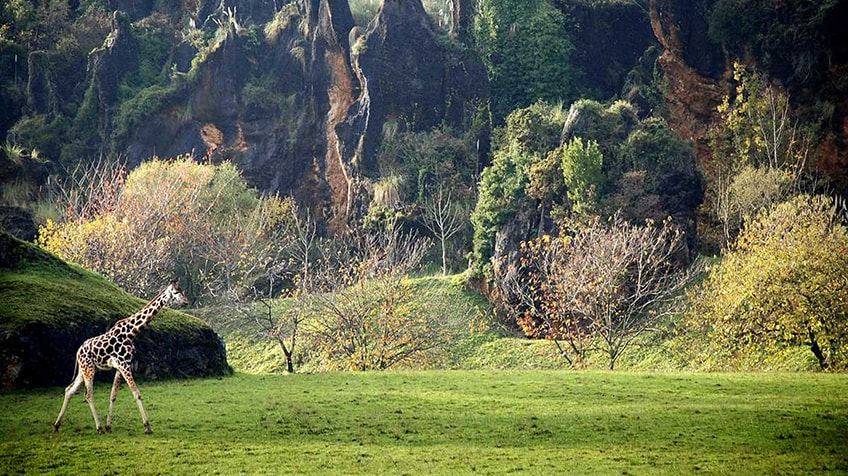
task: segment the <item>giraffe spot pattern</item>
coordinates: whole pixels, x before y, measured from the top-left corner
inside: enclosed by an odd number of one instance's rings
[[[53,426],[54,431],[58,431],[70,399],[84,381],[86,388],[86,400],[90,401],[92,413],[99,432],[103,433],[93,402],[93,380],[96,369],[115,368],[127,382],[137,400],[147,434],[152,432],[149,421],[141,403],[141,395],[132,377],[131,364],[135,350],[132,339],[153,317],[162,306],[170,302],[183,304],[189,301],[173,282],[161,293],[139,312],[119,321],[106,333],[87,339],[77,351],[76,360],[79,367],[79,372],[74,381],[66,390],[62,409]],[[112,406],[106,423],[106,431],[111,431]],[[116,389],[120,378],[116,377],[114,389]]]

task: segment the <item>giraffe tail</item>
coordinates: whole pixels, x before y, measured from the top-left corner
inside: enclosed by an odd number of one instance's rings
[[[75,382],[79,375],[80,370],[79,365],[79,361],[75,357],[74,362],[74,371],[71,383],[72,386],[74,382]]]

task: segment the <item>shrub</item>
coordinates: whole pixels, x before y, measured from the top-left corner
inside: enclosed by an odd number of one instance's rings
[[[737,355],[757,353],[775,354],[784,346],[805,346],[810,348],[822,369],[843,368],[848,364],[848,230],[843,217],[838,215],[832,199],[821,196],[799,196],[761,213],[744,227],[734,245],[718,265],[711,270],[705,283],[692,296],[693,307],[691,322],[708,336],[713,345]]]
[[[260,279],[277,270],[285,249],[284,233],[292,211],[292,202],[275,197],[258,197],[256,191],[249,188],[234,164],[206,165],[196,163],[189,157],[181,157],[170,161],[154,160],[141,165],[126,177],[103,174],[101,180],[79,183],[98,192],[82,196],[83,205],[75,198],[67,203],[69,221],[41,227],[38,244],[59,256],[101,273],[127,289],[142,294],[149,294],[164,280],[177,276],[182,276],[195,298],[204,290],[208,297],[237,299],[249,291]],[[80,197],[79,193],[67,193],[65,197]]]

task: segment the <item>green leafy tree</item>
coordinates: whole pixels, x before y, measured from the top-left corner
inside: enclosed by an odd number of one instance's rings
[[[564,181],[567,188],[567,195],[572,205],[572,210],[574,214],[582,216],[588,215],[595,211],[602,180],[603,155],[597,142],[590,140],[585,143],[578,136],[562,148],[562,168]]]
[[[736,62],[734,66],[734,76],[737,86],[734,96],[727,96],[718,108],[722,116],[721,126],[713,132],[714,157],[708,173],[710,211],[723,226],[725,243],[732,241],[738,233],[741,225],[736,209],[743,201],[754,206],[758,201],[747,200],[738,194],[739,189],[734,190],[734,181],[738,184],[753,178],[750,168],[760,169],[759,178],[761,182],[767,179],[784,190],[790,187],[798,189],[810,162],[810,156],[815,147],[815,128],[800,122],[791,109],[788,95],[778,86],[770,83],[758,72]],[[785,185],[782,176],[789,177],[790,183]],[[746,209],[748,213],[754,214],[758,209]],[[760,204],[767,205],[773,202],[759,200]],[[745,176],[737,178],[747,168]]]
[[[528,195],[528,189],[532,188],[530,179],[532,166],[546,159],[548,153],[558,146],[560,133],[565,120],[564,112],[560,105],[553,106],[541,102],[527,108],[516,110],[508,116],[505,127],[495,130],[493,161],[482,173],[477,205],[471,216],[471,221],[474,228],[473,245],[474,262],[478,272],[482,271],[492,254],[495,235],[502,225],[508,221],[522,207],[533,206],[533,198]]]
[[[844,369],[848,363],[848,232],[844,217],[839,215],[832,199],[822,196],[804,196],[794,198],[762,213],[744,227],[733,247],[710,272],[707,280],[693,295],[692,319],[696,326],[706,332],[712,343],[734,353],[764,352],[772,355],[787,346],[808,346],[822,369]]]

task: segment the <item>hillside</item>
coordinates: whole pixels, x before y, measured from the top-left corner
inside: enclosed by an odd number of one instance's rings
[[[293,369],[284,338],[298,343],[302,371],[393,367],[370,335],[355,347],[345,333],[385,327],[427,351],[468,343],[461,355],[437,355],[440,366],[537,364],[513,348],[536,347],[576,368],[599,362],[591,353],[606,353],[611,368],[626,348],[665,368],[810,368],[800,351],[815,357],[821,370],[842,371],[848,359],[848,216],[848,28],[848,0],[280,0],[163,2],[150,0],[16,0],[0,5],[0,229],[110,279],[132,294],[149,296],[172,278],[184,284],[202,318],[226,337],[237,370],[275,370],[282,351]],[[70,354],[82,335],[95,333],[140,306],[140,302],[98,298],[75,268],[43,263],[30,249],[5,272],[9,338],[27,327],[15,350],[54,339]],[[462,285],[480,294],[504,328],[540,342],[461,335],[466,315],[442,323],[438,318],[460,293],[420,300],[420,283],[405,278],[436,270],[464,275]],[[267,303],[288,297],[312,304],[274,313]],[[9,375],[24,372],[19,350],[4,359]],[[258,317],[227,314],[253,307],[272,328],[252,329]],[[68,283],[83,287],[72,309],[65,299]],[[320,330],[297,328],[306,315],[321,317]],[[144,368],[150,376],[167,375],[184,364]],[[30,290],[45,288],[62,299],[34,300]],[[433,352],[408,366],[433,365]]]
[[[7,390],[20,387],[65,385],[72,380],[75,351],[85,339],[103,332],[113,323],[143,307],[145,301],[129,295],[98,275],[63,261],[3,232],[0,236],[0,364],[0,389]],[[223,342],[205,323],[186,314],[167,309],[160,312],[149,326],[136,339],[136,362],[135,375],[145,378],[188,377],[221,375],[229,372]]]

